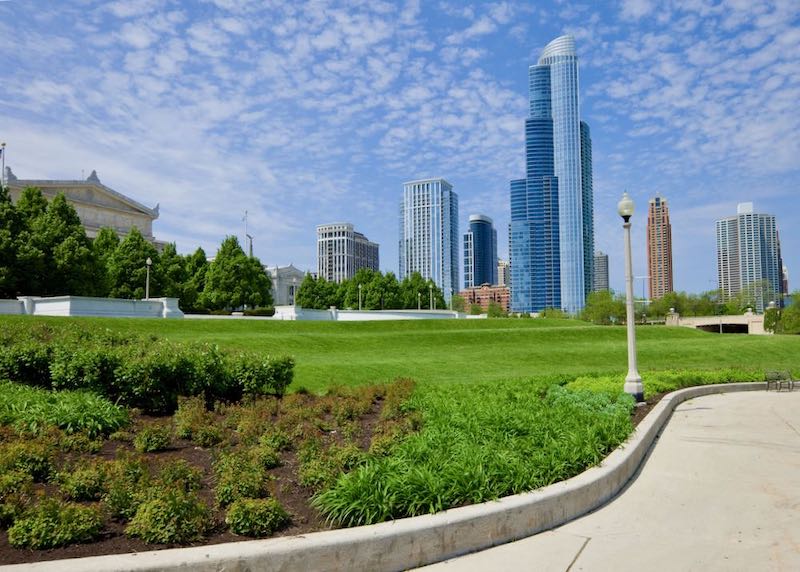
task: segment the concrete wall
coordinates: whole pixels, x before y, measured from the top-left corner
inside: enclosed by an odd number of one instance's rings
[[[17,300],[0,300],[0,314],[23,314],[45,316],[78,316],[123,317],[174,318],[183,318],[183,313],[179,308],[177,298],[155,298],[148,300],[128,300],[122,299],[73,296],[58,296],[56,297],[21,297]]]
[[[764,316],[748,312],[743,315],[727,315],[713,316],[683,317],[676,313],[671,313],[666,316],[665,322],[667,326],[676,326],[693,328],[698,329],[707,329],[714,326],[725,332],[725,325],[732,325],[747,326],[747,334],[756,335],[764,335],[769,333],[764,328]]]
[[[297,306],[276,306],[274,320],[333,321],[369,321],[402,320],[456,319],[466,317],[465,315],[446,310],[345,310],[340,310],[333,308],[326,310],[320,310],[308,309]]]

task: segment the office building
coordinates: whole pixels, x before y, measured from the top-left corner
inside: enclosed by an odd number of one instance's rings
[[[500,259],[499,258],[497,269],[497,285],[502,286],[510,287],[510,262]]]
[[[497,303],[504,312],[509,312],[509,299],[510,295],[508,287],[502,286],[493,286],[485,283],[481,285],[464,289],[458,294],[465,300],[465,310],[469,313],[471,305],[479,305],[484,313],[488,310],[489,304],[493,302]]]
[[[486,284],[492,285],[497,284],[497,233],[493,226],[493,222],[490,217],[480,214],[474,214],[469,216],[469,228],[464,236],[464,261],[465,289]]]
[[[756,312],[762,312],[769,302],[777,299],[783,289],[779,259],[779,244],[775,217],[771,215],[754,213],[752,202],[738,204],[737,215],[716,221],[718,284],[723,300],[730,300],[743,291],[754,302]]]
[[[609,270],[608,255],[598,250],[594,255],[593,262],[593,286],[592,290],[596,292],[609,290]]]
[[[591,139],[589,126],[580,120],[579,102],[578,63],[574,39],[570,36],[561,36],[546,46],[537,63],[529,67],[530,107],[525,124],[526,156],[526,178],[511,181],[511,227],[510,238],[512,310],[516,312],[535,312],[551,306],[575,315],[584,307],[586,295],[592,286],[594,238]]]
[[[659,299],[665,294],[673,291],[673,272],[671,226],[667,201],[659,195],[649,201],[648,215],[646,233],[648,265],[648,275],[649,295],[650,299]]]
[[[359,269],[365,268],[379,271],[379,245],[370,241],[362,234],[354,230],[354,226],[350,223],[334,223],[317,226],[317,275],[325,280],[339,283],[352,278]]]
[[[441,290],[448,303],[458,287],[458,196],[452,189],[452,185],[442,178],[429,178],[404,183],[403,194],[399,211],[399,279],[402,280],[416,271],[426,279],[431,279]]]

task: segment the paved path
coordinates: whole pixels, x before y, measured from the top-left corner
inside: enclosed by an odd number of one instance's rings
[[[712,395],[689,400],[678,406],[636,478],[618,497],[596,511],[553,530],[512,543],[423,568],[424,572],[457,572],[498,570],[587,571],[687,571],[758,571],[763,570],[800,571],[800,391],[788,392],[748,392]]]

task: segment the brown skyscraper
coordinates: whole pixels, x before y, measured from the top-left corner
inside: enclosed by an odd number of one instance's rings
[[[673,277],[671,227],[667,202],[659,195],[649,201],[647,229],[647,245],[649,277],[649,298],[654,299],[660,298],[666,293],[673,291]]]

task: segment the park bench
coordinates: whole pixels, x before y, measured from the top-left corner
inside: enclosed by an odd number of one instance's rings
[[[775,389],[779,391],[785,386],[789,391],[793,390],[794,382],[790,371],[769,371],[765,373],[766,387],[768,391],[773,384]]]

